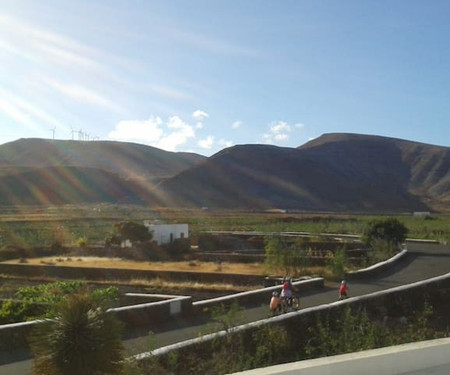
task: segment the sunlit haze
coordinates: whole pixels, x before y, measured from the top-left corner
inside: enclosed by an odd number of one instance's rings
[[[450,83],[448,38],[450,34],[450,2],[437,0],[430,3],[422,0],[340,1],[330,0],[256,1],[176,0],[164,1],[142,0],[0,0],[0,144],[23,138],[41,138],[71,140],[114,140],[140,143],[171,151],[188,151],[208,156],[232,145],[257,143],[296,147],[324,133],[343,132],[381,135],[450,147]]]

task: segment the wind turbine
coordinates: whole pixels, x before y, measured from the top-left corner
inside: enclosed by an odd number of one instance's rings
[[[53,132],[52,133],[53,141],[55,139],[55,135],[56,127],[53,128],[49,130]]]

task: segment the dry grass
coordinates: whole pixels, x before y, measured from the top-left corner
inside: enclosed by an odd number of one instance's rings
[[[228,263],[224,262],[220,264],[212,262],[189,261],[171,262],[150,262],[134,261],[118,258],[90,257],[43,257],[41,258],[30,258],[26,259],[26,264],[31,265],[61,265],[73,267],[87,267],[110,268],[116,268],[138,270],[173,271],[194,272],[230,273],[252,275],[264,275],[264,265],[257,263]],[[15,264],[23,264],[24,260],[9,260],[0,263]]]
[[[102,285],[119,287],[124,286],[128,288],[136,288],[136,291],[142,292],[144,290],[149,293],[156,292],[160,293],[163,289],[164,293],[189,294],[193,292],[204,292],[235,293],[257,288],[260,286],[241,286],[223,283],[176,282],[173,282],[156,278],[154,279],[132,279],[127,281],[121,280],[105,280],[101,281],[85,280],[87,283],[100,286]],[[61,279],[48,277],[30,277],[24,278],[19,276],[0,274],[0,298],[14,298],[17,290],[22,287],[28,287],[52,282],[61,281]]]

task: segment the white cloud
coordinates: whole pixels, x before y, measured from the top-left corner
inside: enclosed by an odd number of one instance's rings
[[[303,124],[298,123],[293,125],[291,125],[284,121],[276,121],[269,124],[269,130],[267,133],[263,134],[262,138],[264,142],[269,144],[284,143],[289,141],[291,133],[293,129],[299,129],[303,127]]]
[[[153,116],[146,120],[128,120],[119,122],[114,130],[109,133],[109,138],[114,140],[131,141],[143,143],[168,151],[176,151],[178,147],[187,143],[188,139],[195,138],[195,132],[193,127],[189,124],[185,122],[178,116],[171,116],[165,123],[161,117]]]
[[[203,120],[209,117],[209,114],[204,111],[200,110],[197,110],[192,113],[192,117],[197,121],[195,126],[197,130],[198,129],[202,129],[204,127],[203,122]]]
[[[284,142],[289,140],[289,136],[286,134],[275,134],[274,138],[276,142],[277,141],[280,142]]]
[[[127,120],[121,121],[117,124],[115,129],[108,134],[109,138],[117,140],[132,141],[140,141],[149,144],[153,144],[159,141],[163,135],[163,129],[160,128],[163,124],[163,120],[159,117],[151,117],[146,121],[135,120]]]
[[[200,110],[197,110],[192,113],[192,117],[197,121],[203,121],[204,119],[209,117],[209,114],[204,111]]]
[[[204,139],[198,141],[198,146],[202,148],[203,149],[210,149],[213,147],[214,141],[214,136],[209,135]]]
[[[238,120],[238,121],[233,122],[231,126],[232,129],[236,129],[240,128],[243,124],[243,122]]]
[[[187,123],[183,121],[180,117],[176,116],[171,116],[173,117],[170,117],[167,123],[167,127],[170,129],[175,129],[175,132],[186,138],[191,138],[195,136],[195,133],[193,127]]]
[[[270,127],[270,132],[275,135],[278,135],[283,133],[287,133],[291,131],[291,129],[290,125],[283,121],[278,121],[280,122],[272,123]]]

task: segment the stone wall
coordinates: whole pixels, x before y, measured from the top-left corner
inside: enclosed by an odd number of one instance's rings
[[[328,304],[309,308],[281,315],[233,328],[229,333],[223,331],[180,343],[157,349],[152,352],[139,354],[136,358],[141,361],[154,360],[155,356],[163,362],[174,355],[182,362],[185,355],[187,359],[192,352],[207,356],[211,355],[212,341],[215,348],[219,347],[221,341],[230,340],[230,335],[242,335],[248,338],[255,334],[256,330],[265,325],[282,326],[288,333],[295,332],[294,345],[300,347],[308,336],[308,327],[314,326],[317,318],[326,315],[331,321],[342,313],[348,306],[365,309],[372,318],[381,318],[387,316],[399,317],[406,316],[415,309],[423,308],[425,301],[433,305],[439,306],[444,301],[450,301],[450,272],[448,274],[423,281],[378,292],[358,297],[353,297],[342,301],[338,301]]]
[[[116,316],[121,321],[128,327],[132,327],[145,326],[159,323],[167,320],[174,315],[185,316],[190,315],[192,308],[192,297],[188,296],[149,295],[147,294],[131,293],[127,293],[126,297],[132,300],[134,304],[130,306],[124,306],[110,309]],[[159,299],[159,301],[154,301],[155,299]]]
[[[169,319],[175,315],[186,316],[190,314],[192,309],[192,297],[187,296],[154,295],[148,294],[128,293],[121,297],[122,303],[129,305],[109,309],[110,312],[115,314],[118,319],[125,324],[125,328],[156,324]],[[34,321],[24,322],[10,324],[0,325],[0,350],[8,350],[12,348],[20,348],[27,347],[28,336],[35,326],[41,322],[39,319]],[[129,304],[134,303],[134,305]]]
[[[222,305],[225,306],[229,306],[236,301],[240,305],[247,305],[270,301],[273,291],[281,291],[281,285],[277,285],[261,289],[247,291],[235,294],[199,301],[193,303],[193,312],[200,313],[206,309]],[[324,288],[324,279],[320,277],[314,278],[307,278],[303,280],[292,282],[293,286],[296,291],[299,292],[316,288]]]

